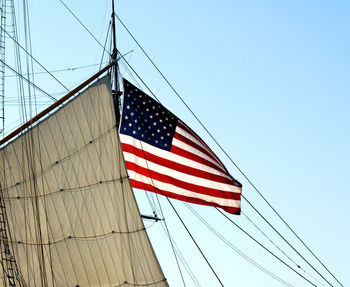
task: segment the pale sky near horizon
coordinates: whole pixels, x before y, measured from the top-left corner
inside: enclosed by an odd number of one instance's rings
[[[350,1],[235,1],[229,0],[207,1],[159,1],[128,1],[116,0],[117,13],[176,89],[236,163],[289,224],[345,286],[350,285],[349,268],[350,216],[348,182],[350,171],[350,19]],[[30,12],[33,56],[49,70],[65,69],[99,63],[101,59],[102,49],[65,9],[59,1],[32,0],[30,4]],[[270,210],[244,178],[207,135],[149,63],[118,22],[118,47],[122,53],[133,51],[126,57],[163,104],[194,129],[212,148],[222,160],[232,175],[243,183],[243,193],[303,254],[307,253]],[[181,202],[174,202],[218,272],[225,286],[284,286],[253,266],[208,231]],[[211,208],[191,205],[235,246],[264,267],[293,286],[309,286],[259,247]],[[170,231],[202,286],[219,286],[165,201],[161,199]],[[110,15],[110,1],[100,0],[98,5],[92,0],[80,1],[66,0],[65,2],[100,41],[104,44]],[[149,228],[149,236],[171,286],[182,286],[171,252],[164,254],[169,245],[157,222]],[[244,200],[241,209],[251,219],[296,262],[307,271],[302,274],[319,286],[329,286],[316,275],[309,266],[295,255],[254,213]],[[242,215],[230,217],[236,222],[263,242],[284,260],[293,265],[291,261],[279,251]],[[96,67],[54,74],[70,88],[96,71]],[[59,97],[65,90],[45,76],[36,75],[37,85]],[[143,192],[135,191],[142,213],[152,213]],[[339,286],[311,256],[305,255],[334,286]],[[12,110],[6,119],[9,124],[16,119]],[[134,81],[121,65],[122,75]],[[8,107],[18,109],[13,103]],[[196,286],[190,281],[187,286]]]

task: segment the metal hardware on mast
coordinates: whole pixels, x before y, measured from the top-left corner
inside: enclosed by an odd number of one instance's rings
[[[117,57],[118,53],[116,41],[116,34],[115,19],[114,0],[112,0],[112,33],[113,49],[111,57],[114,64],[114,87],[112,87],[112,91],[113,93],[116,111],[116,117],[117,125],[119,125],[120,117],[119,105],[120,101],[121,92],[119,91],[118,80],[118,64]]]

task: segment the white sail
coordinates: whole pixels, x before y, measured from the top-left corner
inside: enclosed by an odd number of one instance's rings
[[[14,256],[15,273],[24,286],[168,286],[149,241],[135,201],[125,168],[119,141],[112,98],[110,88],[110,78],[106,76],[30,130],[1,149],[1,190],[7,216],[6,225],[10,254]],[[7,279],[0,283],[8,286]],[[21,286],[20,282],[16,280],[16,286]]]

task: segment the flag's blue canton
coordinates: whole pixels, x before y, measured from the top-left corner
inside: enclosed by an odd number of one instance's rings
[[[124,98],[122,118],[120,130],[120,133],[128,135],[162,149],[170,151],[172,141],[178,120],[176,116],[174,115],[160,104],[151,98],[124,79]]]

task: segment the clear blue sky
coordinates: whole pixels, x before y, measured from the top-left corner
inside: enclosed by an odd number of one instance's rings
[[[339,279],[345,286],[350,285],[349,267],[350,247],[349,208],[350,198],[348,184],[350,169],[350,85],[350,2],[346,1],[181,1],[140,0],[128,1],[117,0],[116,5],[118,14],[185,100],[234,160],[284,218]],[[30,9],[33,55],[50,70],[75,67],[99,63],[102,51],[98,44],[86,33],[58,1],[44,1],[34,0]],[[134,50],[127,58],[161,101],[202,136],[225,163],[232,175],[243,183],[243,193],[297,247],[301,247],[263,203],[261,199],[243,177],[213,143],[148,62],[120,25],[118,25],[118,46],[122,53]],[[284,286],[251,265],[209,233],[204,225],[200,225],[183,204],[174,201],[219,274],[226,286]],[[192,206],[233,244],[264,267],[291,284],[297,286],[308,286],[209,208]],[[65,0],[67,4],[103,44],[110,15],[110,0],[81,1]],[[202,286],[219,286],[179,225],[166,202],[162,201],[169,228]],[[149,229],[151,240],[171,286],[181,286],[171,253],[163,255],[169,244],[161,233],[157,223]],[[72,87],[96,70],[95,68],[56,74],[68,87]],[[254,213],[244,200],[241,209],[275,241],[281,243]],[[269,243],[243,216],[231,218],[270,247]],[[49,92],[62,93],[63,89],[43,76],[37,76],[37,84]],[[142,213],[151,213],[142,191],[138,195]],[[304,262],[296,258],[286,246],[281,247],[308,272],[316,276]],[[327,275],[315,261],[310,259],[323,274]],[[131,80],[125,70],[121,67],[123,74]],[[279,255],[289,263],[288,258]]]

